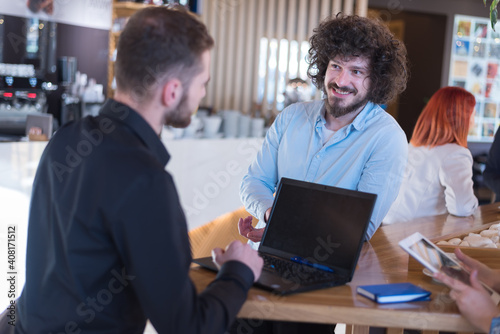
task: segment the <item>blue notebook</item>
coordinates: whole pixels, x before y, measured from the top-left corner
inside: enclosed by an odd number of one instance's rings
[[[430,300],[431,292],[421,288],[411,283],[389,283],[391,284],[370,285],[358,286],[356,290],[358,294],[362,295],[378,303],[392,303],[416,301],[421,301]]]

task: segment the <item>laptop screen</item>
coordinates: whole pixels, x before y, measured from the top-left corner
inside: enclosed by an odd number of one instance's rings
[[[282,178],[277,190],[273,207],[259,251],[286,258],[294,256],[299,256],[313,262],[326,265],[334,269],[353,273],[377,195],[295,180]]]

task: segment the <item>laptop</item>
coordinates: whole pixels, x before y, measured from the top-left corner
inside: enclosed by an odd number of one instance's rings
[[[259,255],[264,258],[265,263],[260,277],[255,285],[281,295],[289,294],[335,286],[343,285],[351,281],[355,270],[376,199],[376,195],[362,192],[291,179],[283,177],[278,185],[271,213],[258,249]],[[210,257],[192,260],[204,268],[216,271],[217,268]]]

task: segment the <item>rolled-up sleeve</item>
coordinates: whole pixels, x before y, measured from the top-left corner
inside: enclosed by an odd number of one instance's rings
[[[274,199],[273,196],[278,180],[278,167],[279,169],[278,155],[279,147],[284,127],[286,123],[285,117],[286,113],[282,112],[276,119],[268,131],[262,146],[255,159],[249,167],[247,174],[243,178],[240,187],[240,198],[245,207],[248,212],[261,221],[264,221],[264,216],[267,209],[271,207]]]

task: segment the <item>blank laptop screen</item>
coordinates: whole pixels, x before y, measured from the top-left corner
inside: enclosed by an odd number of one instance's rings
[[[364,241],[364,236],[372,211],[375,199],[375,195],[300,181],[283,179],[281,186],[278,190],[275,202],[264,238],[259,249],[266,252],[270,249],[279,250],[278,256],[300,256],[331,267],[342,268],[350,272],[353,271],[358,256],[359,244]]]

